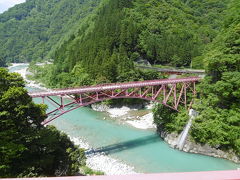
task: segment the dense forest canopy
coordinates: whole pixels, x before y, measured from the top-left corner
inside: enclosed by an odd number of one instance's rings
[[[190,65],[191,61],[196,57],[202,54],[205,45],[212,41],[219,29],[223,12],[226,7],[227,1],[207,0],[188,1],[180,0],[159,1],[155,0],[136,0],[132,1],[122,0],[115,1],[104,0],[61,0],[57,1],[51,0],[44,1],[36,0],[28,0],[27,2],[16,6],[12,8],[8,11],[0,15],[0,42],[2,45],[0,49],[0,53],[4,60],[10,62],[28,61],[53,58],[58,58],[52,54],[65,40],[69,40],[62,46],[75,46],[74,43],[80,43],[84,46],[89,46],[93,45],[93,49],[96,49],[97,38],[101,38],[102,44],[109,43],[108,48],[111,55],[114,49],[119,49],[122,44],[121,51],[127,51],[128,58],[135,59],[139,57],[148,59],[153,63],[170,64],[180,66]],[[98,53],[98,57],[91,57],[92,51],[87,56],[81,53],[81,60],[96,59],[102,58],[103,52]],[[70,68],[80,60],[75,57],[79,52],[74,55],[75,60],[68,61],[68,59],[63,59],[71,64]],[[85,42],[85,40],[93,33],[98,33]],[[72,34],[79,31],[76,37]],[[94,18],[88,16],[93,14]],[[66,58],[63,55],[59,58]],[[103,5],[99,5],[101,1]],[[80,51],[81,47],[76,51]],[[61,48],[57,52],[63,50]],[[85,37],[86,33],[89,36]]]
[[[190,65],[193,58],[201,55],[204,45],[212,41],[219,29],[219,21],[213,21],[211,15],[216,16],[220,16],[225,7],[223,2],[214,1],[212,6],[208,11],[200,12],[199,7],[187,5],[179,0],[171,1],[160,1],[152,0],[148,1],[140,0],[131,1],[123,0],[113,0],[98,11],[97,16],[91,23],[94,23],[94,28],[91,32],[83,36],[87,30],[82,28],[78,35],[64,44],[56,53],[55,59],[56,63],[65,61],[63,71],[70,71],[77,62],[81,61],[90,64],[100,64],[111,55],[119,53],[122,62],[127,58],[132,61],[138,58],[147,58],[151,63],[168,64],[179,66]],[[200,9],[206,9],[209,3],[202,3]],[[209,21],[206,21],[204,15],[208,17]],[[63,53],[66,49],[69,53]]]
[[[227,1],[210,1],[206,0],[202,1],[186,1],[176,0],[172,1],[144,0],[137,0],[133,1],[125,0],[113,0],[111,1],[104,1],[103,5],[98,7],[94,14],[86,21],[80,22],[78,33],[72,34],[69,39],[62,43],[52,56],[54,60],[54,65],[46,67],[43,71],[37,70],[38,78],[42,78],[45,83],[51,87],[57,87],[87,85],[96,83],[100,83],[146,79],[141,71],[134,68],[134,61],[143,59],[147,59],[150,63],[175,66],[190,66],[203,67],[203,57],[207,45],[213,41],[220,29],[221,25],[221,19],[227,6]]]
[[[19,4],[0,15],[0,55],[6,62],[28,62],[34,60],[49,59],[52,51],[66,38],[76,30],[79,23],[81,21],[86,17],[93,12],[95,8],[99,5],[100,0],[48,0],[44,1],[40,0],[27,0],[26,3]]]

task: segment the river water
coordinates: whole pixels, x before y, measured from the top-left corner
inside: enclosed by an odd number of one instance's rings
[[[79,138],[85,141],[90,147],[94,148],[95,151],[106,154],[110,157],[118,160],[130,166],[134,167],[134,172],[145,173],[168,172],[204,171],[219,170],[230,170],[239,168],[240,166],[227,160],[201,155],[182,152],[171,148],[157,135],[154,129],[144,130],[135,128],[122,123],[116,119],[112,119],[104,113],[94,111],[91,109],[86,107],[82,107],[66,114],[51,122],[52,125],[65,132],[71,137],[77,139]],[[27,67],[25,65],[21,65],[10,68],[11,72],[17,71]],[[32,88],[28,88],[29,91],[36,90]],[[35,100],[36,102],[40,102],[40,100]]]

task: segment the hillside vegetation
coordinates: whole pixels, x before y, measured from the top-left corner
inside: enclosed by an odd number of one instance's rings
[[[68,39],[69,35],[75,32],[80,21],[84,19],[93,12],[95,8],[99,5],[100,0],[48,0],[44,1],[40,0],[29,0],[25,3],[19,4],[0,15],[0,58],[5,60],[7,62],[28,62],[34,60],[51,59],[51,53],[66,38]]]
[[[201,99],[197,101],[195,108],[201,113],[197,120],[195,122],[191,133],[193,138],[197,141],[203,143],[207,143],[215,147],[223,149],[230,149],[236,152],[240,158],[240,82],[240,10],[240,2],[237,0],[233,0],[229,6],[224,21],[223,27],[221,31],[209,48],[209,52],[205,56],[204,61],[206,62],[208,75],[199,87],[198,91],[201,93]]]
[[[95,15],[80,24],[78,33],[74,34],[56,50],[53,58],[55,64],[42,70],[36,69],[37,78],[42,79],[49,87],[58,87],[87,85],[96,83],[100,83],[146,79],[144,73],[134,68],[134,61],[142,59],[147,59],[152,63],[172,65],[173,66],[188,66],[193,65],[197,67],[203,67],[202,56],[206,47],[213,39],[219,31],[221,24],[220,20],[226,7],[226,1],[186,1],[176,0],[172,1],[146,0],[137,0],[133,1],[125,0],[114,0],[110,1],[106,1],[103,6],[98,8]]]
[[[193,108],[199,112],[199,115],[193,123],[192,128],[190,133],[193,140],[199,143],[212,145],[211,146],[219,149],[231,151],[235,153],[240,157],[240,87],[240,13],[240,2],[237,0],[233,0],[229,5],[224,17],[224,19],[221,30],[213,41],[207,48],[207,53],[203,56],[204,62],[206,65],[207,75],[198,87],[198,90],[200,98],[196,100]],[[180,132],[188,119],[187,113],[184,110],[178,113],[166,109],[162,106],[158,105],[155,110],[155,121],[160,129],[169,132],[175,131]]]

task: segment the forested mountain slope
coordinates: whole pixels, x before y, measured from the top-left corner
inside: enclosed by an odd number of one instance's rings
[[[46,1],[38,0],[29,0],[25,3],[17,5],[6,12],[0,15],[0,57],[8,62],[13,62],[38,60],[50,58],[49,54],[66,38],[77,30],[80,21],[93,12],[95,8],[99,5],[100,0],[44,0]]]
[[[168,63],[179,66],[188,65],[194,57],[201,55],[203,46],[212,41],[218,31],[220,23],[219,18],[225,7],[224,1],[220,2],[216,1],[207,2],[193,1],[183,2],[179,0],[172,1],[142,0],[129,1],[127,0],[113,0],[98,11],[97,16],[91,23],[95,24],[94,30],[86,36],[81,36],[87,31],[83,28],[78,35],[65,44],[57,51],[57,55],[55,56],[56,62],[62,62],[63,58],[68,65],[69,64],[68,70],[72,69],[76,62],[81,61],[94,61],[99,64],[98,59],[104,60],[103,54],[110,54],[108,56],[120,51],[124,51],[130,60],[134,60],[139,57],[147,58],[153,63],[159,63],[164,64]],[[69,56],[65,53],[65,49],[73,53],[69,53],[76,55]],[[84,51],[91,47],[90,51]]]
[[[45,82],[50,82],[50,86],[55,86],[60,87],[68,84],[86,85],[86,82],[92,83],[111,82],[131,80],[135,80],[143,77],[134,69],[133,62],[138,59],[148,59],[151,63],[166,64],[174,66],[188,66],[196,62],[202,64],[199,60],[202,55],[207,44],[211,42],[218,32],[221,25],[221,18],[224,14],[223,12],[226,7],[226,1],[206,0],[202,1],[160,0],[136,0],[132,1],[126,0],[112,0],[106,2],[104,6],[100,7],[96,12],[95,16],[87,21],[81,24],[80,29],[77,34],[72,35],[70,39],[62,44],[60,48],[55,51],[54,60],[54,65],[39,76],[45,76]]]

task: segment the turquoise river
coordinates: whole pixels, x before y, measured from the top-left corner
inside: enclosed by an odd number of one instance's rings
[[[202,171],[219,170],[227,170],[236,169],[240,167],[239,165],[227,160],[201,155],[182,152],[171,148],[156,134],[155,130],[141,130],[119,122],[110,118],[104,113],[94,111],[87,107],[82,107],[64,115],[53,121],[51,124],[55,126],[60,130],[64,131],[70,136],[83,138],[89,145],[95,149],[101,149],[101,152],[105,152],[109,156],[113,158],[118,159],[131,166],[133,166],[135,171],[145,173],[168,172]],[[22,65],[20,66],[16,66],[10,69],[11,72],[22,69],[27,65]],[[30,90],[34,89],[28,88]]]

